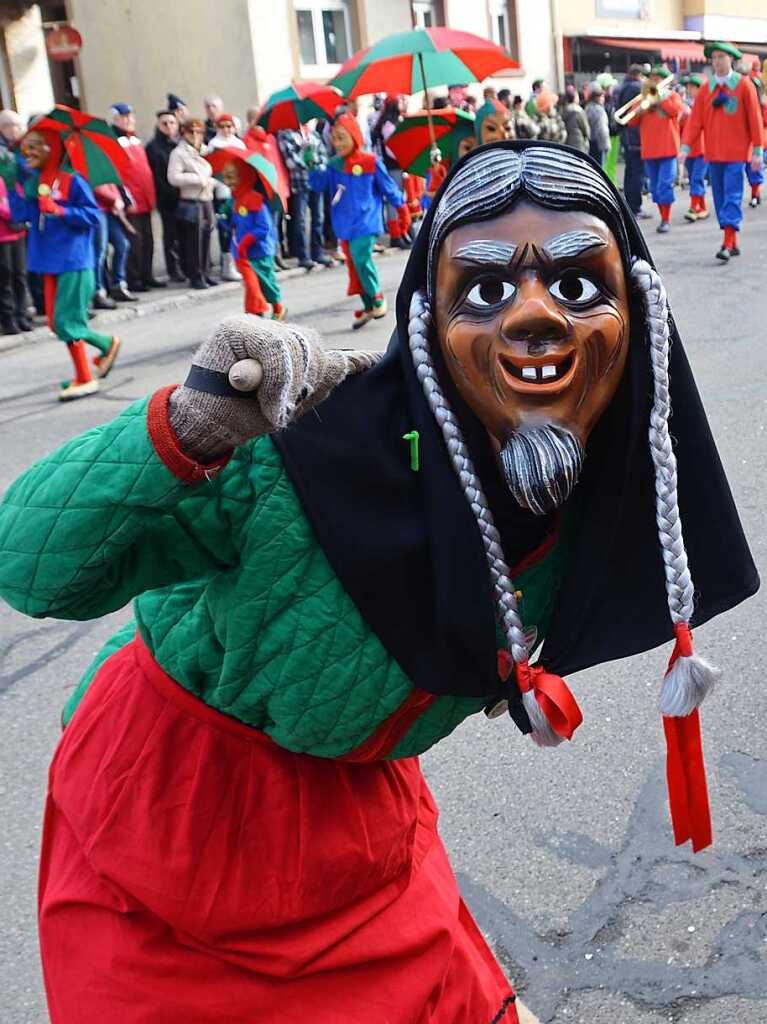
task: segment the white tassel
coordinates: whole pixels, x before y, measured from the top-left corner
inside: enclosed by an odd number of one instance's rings
[[[688,656],[679,656],[663,680],[660,701],[660,708],[662,715],[670,717],[685,717],[699,707],[721,677],[722,671],[695,654]]]
[[[532,727],[531,738],[539,747],[555,747],[563,743],[563,738],[555,733],[539,704],[532,689],[522,694],[522,701]]]

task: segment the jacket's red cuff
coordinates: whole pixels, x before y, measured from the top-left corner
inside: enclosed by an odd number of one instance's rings
[[[158,456],[169,470],[184,483],[192,483],[210,479],[222,470],[231,458],[232,452],[209,464],[200,464],[188,456],[181,448],[170,422],[169,413],[169,400],[178,385],[171,385],[160,389],[152,397],[148,406],[147,425],[149,436]]]

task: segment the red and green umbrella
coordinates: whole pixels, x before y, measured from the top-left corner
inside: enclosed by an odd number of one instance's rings
[[[329,84],[336,87],[347,97],[351,98],[380,91],[410,95],[437,86],[458,82],[481,81],[500,70],[520,67],[507,52],[489,40],[473,34],[445,28],[427,28],[394,34],[355,54],[344,63]]]
[[[121,174],[128,167],[128,158],[111,126],[105,120],[58,103],[51,112],[36,119],[29,129],[54,132],[60,136],[64,148],[65,156],[62,166],[64,170],[71,170],[81,175],[94,187],[105,184],[122,184]]]
[[[259,112],[257,123],[270,133],[283,129],[296,129],[312,119],[333,117],[338,106],[343,103],[343,97],[339,91],[332,86],[313,82],[305,82],[293,84],[270,95]]]
[[[433,143],[430,134],[429,117],[425,111],[405,116],[386,143],[403,170],[425,177],[431,168]],[[462,110],[447,108],[430,112],[434,139],[443,158],[452,164],[458,160],[458,145],[463,139],[474,136],[474,116]]]
[[[276,210],[282,206],[282,199],[279,193],[277,171],[274,165],[260,153],[233,148],[222,148],[214,151],[206,156],[215,174],[220,175],[225,165],[232,161],[239,161],[253,168],[256,176],[256,187],[266,197],[272,208]]]

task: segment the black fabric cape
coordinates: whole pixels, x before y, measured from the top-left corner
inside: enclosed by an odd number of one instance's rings
[[[494,603],[480,535],[414,371],[407,341],[408,308],[413,291],[425,285],[427,241],[434,205],[426,217],[411,253],[397,296],[397,324],[385,356],[376,367],[347,381],[314,411],[274,438],[314,531],[331,564],[366,621],[417,687],[435,694],[490,697],[503,691],[497,675]],[[654,478],[647,437],[652,388],[648,349],[641,312],[632,306],[630,353],[617,395],[589,440],[583,474],[571,501],[579,503],[578,521],[569,543],[566,570],[539,662],[561,675],[653,648],[673,638],[655,519]],[[676,327],[672,324],[670,367],[673,418],[671,428],[679,465],[679,495],[685,541],[696,592],[695,625],[738,604],[758,589],[759,579]],[[500,481],[482,426],[458,400],[442,373],[443,384],[454,402],[501,532],[507,563],[516,564],[541,541],[552,524],[516,507]],[[621,195],[616,191],[631,254],[651,261],[644,239]],[[420,433],[420,471],[411,471],[409,443],[402,436],[414,429]],[[507,142],[492,144],[519,148],[536,143]],[[481,159],[486,146],[463,159]]]

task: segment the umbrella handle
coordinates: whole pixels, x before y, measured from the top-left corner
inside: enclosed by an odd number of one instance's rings
[[[246,359],[236,362],[230,369],[228,375],[229,381],[233,388],[241,392],[251,392],[257,390],[263,378],[263,371],[261,363],[254,359]]]
[[[418,58],[420,67],[424,96],[424,105],[426,110],[430,139],[432,150],[436,148],[436,140],[428,91],[423,60],[423,55],[419,51]]]

